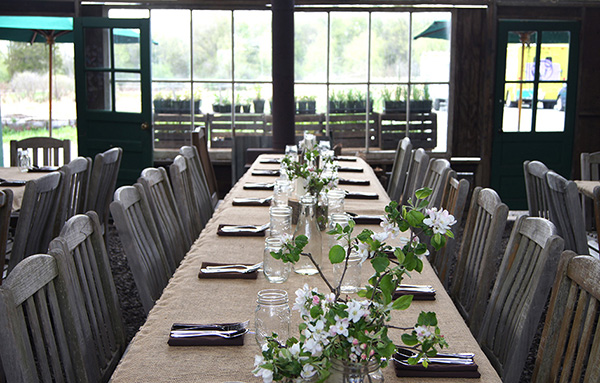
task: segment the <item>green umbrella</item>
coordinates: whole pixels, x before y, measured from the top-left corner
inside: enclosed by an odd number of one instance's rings
[[[450,36],[450,22],[445,20],[435,21],[426,29],[413,38],[415,39],[427,37],[428,38],[432,38],[449,40]]]
[[[49,135],[52,136],[52,76],[53,70],[52,66],[53,48],[54,44],[58,42],[73,42],[73,18],[69,17],[20,16],[0,16],[0,39],[4,40],[26,42],[32,43],[39,42],[48,44],[49,51]],[[139,41],[139,34],[136,30],[120,29],[114,30],[114,39],[115,43],[134,43]]]

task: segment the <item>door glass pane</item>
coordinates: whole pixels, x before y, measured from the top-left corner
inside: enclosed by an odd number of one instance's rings
[[[88,110],[97,110],[112,111],[112,93],[111,72],[86,72],[86,80],[87,106]]]
[[[569,31],[543,31],[542,35],[541,56],[543,61],[545,60],[544,66],[545,68],[540,71],[541,76],[540,80],[546,81],[555,80],[567,81],[568,68],[569,47],[571,36]]]
[[[331,22],[330,71],[331,81],[341,81],[345,82],[362,81],[367,81],[368,37],[368,13],[338,12],[331,12]]]
[[[294,20],[295,36],[295,81],[326,82],[327,56],[327,13],[301,12],[295,12]]]
[[[234,40],[235,78],[243,80],[256,80],[267,81],[271,79],[272,75],[271,65],[272,57],[272,51],[271,46],[272,40],[271,25],[272,13],[269,11],[234,11],[234,22],[235,26],[234,35]]]
[[[409,13],[386,13],[378,12],[372,14],[371,61],[371,80],[383,82],[406,82],[408,79],[408,37]]]
[[[115,72],[115,86],[116,90],[115,95],[115,111],[119,112],[140,113],[142,109],[141,104],[141,75],[137,73],[125,73]]]
[[[533,94],[533,88],[532,84],[518,84],[510,83],[505,85],[505,94],[512,92],[523,95],[519,103],[519,96],[516,97],[517,101],[511,101],[504,106],[503,117],[502,132],[531,132],[532,122],[532,113],[531,102]]]
[[[413,32],[411,78],[412,82],[426,81],[431,82],[440,82],[449,81],[450,71],[450,13],[426,13],[413,13]]]
[[[151,33],[153,41],[152,48],[152,78],[159,80],[184,79],[190,79],[191,58],[190,53],[191,48],[190,39],[190,24],[191,12],[188,10],[151,10],[151,16],[152,20],[151,27]]]
[[[84,28],[85,63],[86,68],[109,68],[111,62],[110,49],[105,49],[108,45],[110,29],[104,28],[88,28]]]
[[[192,12],[193,34],[193,74],[194,80],[230,80],[232,76],[232,58],[231,11],[217,11],[195,10]]]
[[[139,39],[140,33],[140,29],[119,29],[115,28],[113,31],[114,51],[115,59],[115,68],[120,69],[140,69],[140,43]]]
[[[541,83],[538,87],[538,99],[540,100],[537,104],[537,110],[535,128],[536,132],[563,132],[565,127],[565,112],[555,109],[556,103],[555,95],[558,95],[557,86],[560,92],[561,83]],[[543,95],[549,95],[547,100]]]
[[[527,80],[532,81],[534,72],[534,61],[536,52],[537,32],[533,31],[510,31],[508,34],[508,42],[506,52],[506,62],[505,81],[518,81]]]

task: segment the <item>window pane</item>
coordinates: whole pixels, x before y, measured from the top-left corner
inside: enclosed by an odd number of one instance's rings
[[[532,122],[532,110],[531,106],[533,94],[533,86],[531,83],[519,84],[505,84],[505,94],[515,94],[516,101],[507,102],[504,108],[502,131],[505,132],[531,132]],[[522,94],[521,102],[519,102],[519,94]]]
[[[294,92],[296,100],[296,114],[300,114],[305,115],[325,113],[327,106],[326,99],[327,99],[326,95],[327,89],[325,85],[300,85],[296,84]],[[297,135],[301,135],[297,131]]]
[[[109,37],[109,29],[105,28],[88,28],[84,28],[85,63],[86,68],[109,68],[111,62],[110,49],[104,49],[104,42],[107,42]]]
[[[567,81],[569,54],[570,32],[566,31],[543,31],[542,36],[541,55],[542,59],[540,63],[540,81]]]
[[[231,11],[202,11],[196,10],[192,12],[193,22],[193,37],[194,71],[194,80],[230,80],[232,76],[232,62],[231,15]]]
[[[87,108],[90,110],[101,110],[112,111],[112,95],[111,72],[86,72],[86,78]]]
[[[115,111],[120,112],[141,113],[141,75],[136,73],[123,73],[115,72],[115,85],[116,89],[115,98]]]
[[[383,13],[377,12],[372,14],[371,63],[371,80],[379,82],[395,82],[399,81],[406,82],[408,78],[408,35],[409,13]]]
[[[556,99],[552,98],[555,96],[558,97],[558,93],[562,85],[561,83],[540,83],[538,87],[538,99],[540,100],[537,105],[537,110],[535,128],[536,132],[563,132],[565,127],[565,111],[555,110],[556,103]]]
[[[295,29],[295,77],[296,81],[312,82],[326,82],[327,56],[327,13],[301,12],[296,12],[294,17]]]
[[[153,82],[154,106],[154,110],[156,114],[181,114],[190,115],[191,102],[190,89],[189,83],[169,83]]]
[[[416,82],[436,82],[449,81],[450,71],[450,13],[414,13],[412,26],[413,30],[412,55],[411,81]]]
[[[272,57],[271,41],[272,43],[271,25],[272,13],[269,11],[234,11],[235,34],[234,37],[235,75],[235,79],[240,80],[258,80],[267,81],[271,79],[272,75],[271,65]]]
[[[183,79],[190,79],[190,10],[151,10],[152,19],[151,24],[152,32],[152,39],[158,44],[152,44],[152,75],[154,79],[160,80]]]
[[[534,31],[512,31],[508,33],[508,41],[506,53],[506,60],[505,81],[510,81],[533,80],[533,70],[531,70],[535,58],[536,50],[537,33]],[[529,72],[526,71],[529,67]]]
[[[140,43],[139,39],[140,33],[140,29],[119,29],[115,28],[113,31],[114,51],[115,59],[115,69],[140,69]]]
[[[367,81],[368,33],[368,13],[338,12],[331,12],[331,25],[330,70],[330,80],[344,82],[363,81]]]

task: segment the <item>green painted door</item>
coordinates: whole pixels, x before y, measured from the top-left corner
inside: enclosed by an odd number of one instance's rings
[[[527,160],[540,160],[551,169],[570,179],[573,138],[576,87],[577,82],[579,23],[554,21],[500,21],[498,29],[498,42],[493,145],[492,152],[491,185],[499,194],[504,202],[513,210],[527,210],[526,195],[522,163]]]
[[[150,36],[149,19],[76,18],[74,25],[76,93],[78,125],[78,147],[79,155],[93,158],[98,153],[113,147],[122,147],[123,153],[118,181],[118,185],[131,184],[137,180],[142,169],[153,165],[153,133],[151,127],[151,105]]]

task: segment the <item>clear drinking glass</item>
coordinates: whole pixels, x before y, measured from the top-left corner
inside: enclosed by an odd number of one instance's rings
[[[289,337],[290,327],[290,309],[288,303],[288,295],[285,290],[275,289],[266,289],[258,292],[257,305],[255,312],[255,329],[256,333],[255,338],[260,347],[266,343],[266,337],[270,336],[274,333],[278,334],[278,339],[283,345]]]
[[[345,214],[344,202],[345,198],[345,191],[340,189],[334,189],[327,192],[327,213],[330,218],[334,214]]]
[[[277,252],[282,248],[283,244],[282,239],[277,237],[267,237],[265,243],[263,265],[263,272],[268,281],[272,283],[283,283],[288,279],[291,269],[291,264],[279,260],[272,257],[271,252]]]
[[[286,145],[285,150],[285,155],[289,157],[293,161],[297,161],[298,159],[298,147],[295,145]]]
[[[270,210],[270,237],[280,237],[284,235],[291,236],[292,232],[292,207],[288,206],[271,206],[269,212]]]
[[[362,266],[361,262],[361,258],[353,249],[347,259],[347,268],[346,265],[346,259],[342,262],[333,265],[334,279],[336,287],[340,283],[340,279],[343,277],[342,283],[340,287],[341,292],[345,294],[354,293],[359,290],[361,282],[361,270]],[[346,268],[345,274],[344,272],[344,268]]]
[[[303,250],[303,254],[310,253],[313,259],[318,265],[322,265],[322,242],[321,233],[317,223],[316,214],[316,207],[317,199],[311,195],[307,194],[300,199],[300,216],[294,234],[294,239],[300,235],[305,235],[308,239],[308,243]],[[299,260],[294,266],[294,271],[299,274],[310,275],[316,274],[318,270],[309,257],[305,255],[301,255]]]
[[[27,172],[31,167],[31,158],[30,158],[28,150],[18,149],[18,167],[21,172]]]
[[[337,223],[343,228],[348,225],[349,218],[351,218],[346,214],[342,214],[336,213],[329,216],[329,219],[327,227],[327,231],[335,229]],[[336,235],[328,235],[327,248],[327,253],[335,245],[339,245],[347,249],[348,244],[347,241],[343,241],[343,239],[338,240]]]
[[[272,202],[272,206],[287,206],[290,192],[290,185],[291,185],[290,181],[283,179],[279,179],[275,181],[274,188],[274,194]]]

